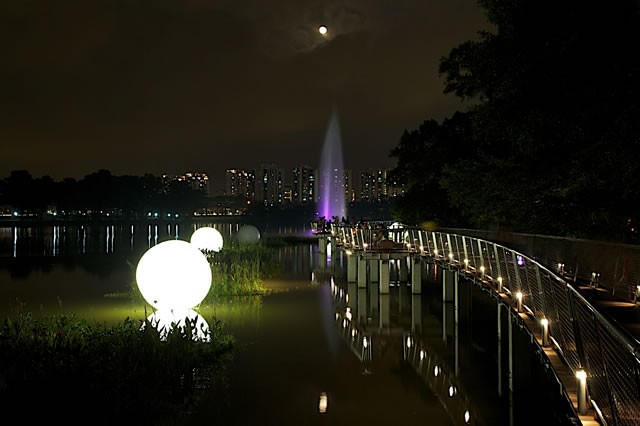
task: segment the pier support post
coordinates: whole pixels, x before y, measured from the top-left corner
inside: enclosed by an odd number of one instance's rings
[[[321,234],[319,237],[319,252],[322,254],[326,254],[328,241],[327,235]]]
[[[399,259],[399,282],[408,282],[408,263],[407,261],[408,257],[403,257]]]
[[[388,328],[390,325],[390,294],[380,294],[379,302],[380,304],[380,328]]]
[[[412,280],[412,294],[421,294],[422,278],[421,270],[422,265],[420,258],[416,256],[417,257],[410,257],[412,264],[411,272]]]
[[[379,259],[370,259],[369,262],[369,268],[370,282],[375,283],[379,282]]]
[[[380,273],[379,281],[380,285],[380,295],[389,294],[390,275],[389,266],[389,259],[380,259],[380,265],[379,269]]]
[[[367,260],[362,256],[358,256],[357,271],[357,276],[358,288],[366,288],[367,284]]]
[[[356,282],[357,268],[357,256],[356,256],[352,254],[347,254],[347,282]]]
[[[366,288],[359,288],[357,295],[357,305],[358,317],[357,315],[358,321],[362,324],[366,324],[367,318],[367,292]]]
[[[412,297],[412,323],[411,328],[413,333],[420,333],[422,330],[422,296],[419,294],[413,294]]]

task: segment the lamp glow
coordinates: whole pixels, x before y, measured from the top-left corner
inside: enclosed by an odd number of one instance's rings
[[[205,250],[210,251],[217,252],[221,250],[223,246],[223,238],[221,233],[217,229],[210,227],[203,227],[197,229],[191,236],[190,242],[200,250]]]
[[[209,291],[212,279],[210,266],[204,254],[195,246],[183,240],[168,240],[154,246],[145,252],[138,263],[136,270],[136,282],[143,297],[150,305],[159,310],[165,310],[186,311],[196,306],[205,298]]]
[[[210,341],[209,325],[205,319],[199,314],[191,309],[187,310],[165,310],[157,310],[146,319],[159,333],[161,340],[165,341],[172,329],[176,329],[184,333],[188,321],[191,326],[192,332],[192,339],[195,341],[201,341],[206,342]]]

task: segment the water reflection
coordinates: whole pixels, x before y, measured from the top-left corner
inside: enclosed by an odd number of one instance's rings
[[[165,341],[173,330],[178,330],[183,334],[188,329],[191,334],[191,338],[195,341],[201,341],[206,342],[210,341],[209,329],[209,325],[203,316],[193,310],[157,310],[147,317],[147,322],[159,332],[161,340]],[[142,327],[144,330],[145,323]]]

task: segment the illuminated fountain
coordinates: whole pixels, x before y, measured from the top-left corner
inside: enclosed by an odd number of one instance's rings
[[[330,221],[335,215],[339,219],[347,217],[347,212],[345,200],[344,173],[340,129],[337,114],[334,110],[331,117],[326,133],[320,161],[319,174],[318,209],[317,211],[318,217],[323,217]]]

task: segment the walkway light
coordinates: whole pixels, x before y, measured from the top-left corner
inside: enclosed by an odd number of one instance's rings
[[[522,310],[523,304],[523,295],[521,292],[517,292],[516,294],[517,304],[517,312],[519,313],[523,312],[523,308]]]
[[[450,262],[454,262],[453,261],[454,256],[453,253],[449,253],[448,257],[449,257]]]
[[[549,327],[548,329],[549,324],[548,320],[546,318],[542,318],[540,322],[542,329],[541,343],[543,347],[548,347],[549,345]]]
[[[465,271],[468,271],[469,261],[469,259],[465,258],[464,261],[465,267]]]
[[[436,249],[434,249],[434,254],[437,258],[438,254],[438,250]]]
[[[503,279],[500,275],[497,279],[498,286],[497,290],[499,294],[501,294],[503,290]]]
[[[485,268],[486,267],[482,266],[480,268],[481,275],[481,279],[484,279],[485,275]]]
[[[586,390],[586,383],[587,375],[585,370],[581,369],[576,371],[577,387],[577,393],[578,413],[582,415],[586,413],[587,409]]]

